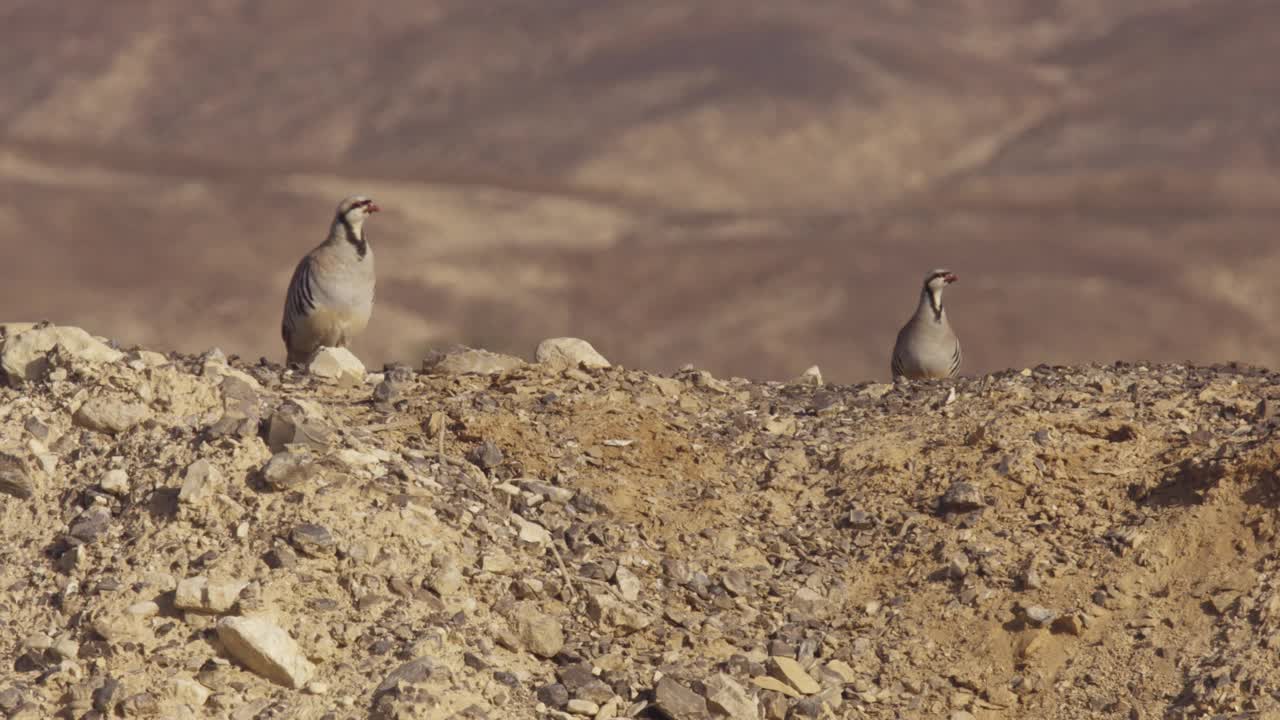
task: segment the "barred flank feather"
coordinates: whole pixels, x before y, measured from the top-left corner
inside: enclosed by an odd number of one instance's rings
[[[309,314],[315,308],[314,293],[312,286],[312,259],[309,254],[301,260],[295,269],[288,289],[282,323],[282,337],[286,345],[290,345],[298,322]]]

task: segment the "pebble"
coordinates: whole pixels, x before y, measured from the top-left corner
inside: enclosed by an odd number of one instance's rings
[[[804,695],[812,695],[821,691],[821,686],[795,659],[783,656],[771,656],[769,664],[770,674],[777,679],[787,683],[798,692]]]
[[[489,470],[502,465],[505,459],[503,452],[496,444],[489,440],[485,440],[475,447],[469,455],[469,459],[477,466],[484,470]]]
[[[570,697],[568,689],[561,683],[549,683],[538,688],[536,692],[536,698],[541,702],[552,708],[564,708],[569,701]]]
[[[737,720],[760,720],[760,710],[757,702],[745,689],[728,675],[723,673],[717,673],[703,681],[706,688],[706,698],[711,709]]]
[[[981,493],[975,485],[966,481],[956,481],[950,485],[940,500],[940,510],[944,513],[960,513],[974,511],[984,506],[985,502]]]
[[[577,715],[593,717],[599,712],[600,707],[597,703],[582,699],[575,698],[568,701],[566,709],[569,713]]]
[[[626,631],[638,631],[652,624],[653,618],[639,610],[625,604],[610,593],[599,593],[591,596],[588,601],[587,614],[590,619],[603,626],[616,628]]]
[[[301,552],[306,555],[317,558],[334,555],[336,548],[336,541],[327,527],[316,524],[306,523],[294,527],[290,534],[290,538],[294,546]]]
[[[112,517],[110,512],[107,508],[100,506],[94,506],[80,514],[71,524],[69,531],[70,536],[86,544],[92,544],[105,535],[109,528]]]
[[[617,586],[624,601],[631,602],[635,602],[638,600],[642,586],[640,579],[630,570],[620,565],[615,572],[614,577],[614,582]]]
[[[511,557],[504,552],[500,551],[496,551],[491,553],[484,555],[481,561],[481,569],[487,572],[497,574],[505,574],[510,572],[515,569],[515,564]]]
[[[525,604],[518,609],[515,617],[517,638],[523,647],[536,656],[544,658],[552,658],[564,647],[565,637],[562,625],[555,619],[542,613],[533,605]]]
[[[21,499],[30,499],[34,494],[34,484],[30,476],[26,463],[19,457],[0,452],[0,492]]]
[[[128,474],[125,470],[119,469],[112,469],[104,473],[99,480],[99,486],[101,490],[119,496],[124,496],[128,494],[130,490],[130,482]]]
[[[1058,618],[1052,621],[1051,628],[1053,632],[1069,634],[1075,636],[1079,636],[1083,634],[1085,626],[1082,615],[1073,612]]]
[[[770,690],[791,698],[798,698],[802,695],[786,682],[773,677],[765,676],[752,677],[751,683],[764,690]]]
[[[192,678],[184,677],[174,677],[169,683],[171,695],[176,702],[196,708],[202,708],[213,692]]]
[[[296,400],[287,400],[271,415],[268,425],[267,444],[272,453],[281,453],[291,445],[303,446],[319,451],[327,448],[332,432],[314,410],[310,411]]]
[[[664,676],[658,681],[654,693],[654,703],[658,712],[671,720],[705,720],[710,718],[710,713],[704,698],[668,676]]]
[[[1053,622],[1060,615],[1057,611],[1035,605],[1024,608],[1024,615],[1029,623],[1037,627],[1043,627]]]
[[[547,529],[536,523],[525,520],[517,515],[512,515],[519,528],[518,535],[519,541],[530,545],[547,546],[552,543],[552,537],[550,533]]]
[[[218,614],[229,612],[236,604],[242,591],[248,585],[247,581],[210,582],[207,577],[197,576],[180,581],[175,592],[174,605],[179,609]]]
[[[453,596],[464,586],[464,578],[461,569],[456,562],[448,562],[436,571],[429,580],[429,588],[442,597]]]
[[[261,472],[262,478],[268,485],[277,490],[286,490],[301,486],[321,477],[321,466],[310,452],[281,451],[272,456],[263,467]]]
[[[179,502],[191,504],[203,502],[223,488],[225,480],[221,472],[206,459],[200,459],[190,464],[186,469],[183,482],[178,496]]]
[[[129,615],[139,617],[152,617],[159,614],[160,608],[156,602],[152,601],[143,601],[133,604],[127,607],[125,612]]]
[[[857,678],[857,674],[853,667],[843,660],[838,659],[834,659],[827,662],[826,668],[840,678],[844,683],[849,684],[854,682]]]

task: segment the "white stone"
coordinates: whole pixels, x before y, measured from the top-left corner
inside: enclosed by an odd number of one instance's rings
[[[536,523],[528,521],[517,515],[512,516],[519,529],[518,534],[519,540],[524,543],[543,546],[551,544],[552,540],[550,532],[540,525]]]
[[[174,606],[180,609],[212,613],[226,613],[236,604],[240,593],[247,585],[247,581],[234,581],[210,582],[206,576],[197,576],[180,581],[175,592]]]
[[[594,717],[599,711],[599,707],[596,703],[583,699],[575,698],[568,701],[566,709],[570,714],[582,716]]]
[[[125,612],[129,615],[139,617],[151,617],[159,614],[160,610],[159,605],[153,601],[142,601],[129,606]]]
[[[47,355],[56,347],[82,361],[92,364],[109,363],[121,360],[125,356],[80,328],[49,325],[41,328],[31,327],[6,337],[0,357],[0,364],[11,385],[39,379],[48,369]],[[16,324],[5,327],[15,328],[22,327]]]
[[[199,459],[189,465],[185,471],[183,483],[178,496],[179,502],[186,503],[199,503],[220,491],[225,484],[225,480],[221,472],[206,459]]]
[[[116,495],[124,495],[128,493],[130,489],[130,484],[128,474],[123,469],[112,469],[103,474],[99,481],[99,486],[103,491]]]
[[[615,570],[614,580],[624,600],[628,602],[634,602],[638,599],[642,586],[642,582],[632,571],[625,567],[620,566]]]
[[[612,365],[588,342],[579,338],[561,337],[547,339],[541,342],[537,348],[535,355],[537,362],[563,368],[576,368],[580,366],[590,369],[608,368]]]
[[[77,426],[107,434],[119,434],[150,418],[152,414],[151,409],[141,403],[130,402],[111,397],[93,397],[82,403],[73,415],[73,420]]]
[[[824,385],[823,377],[819,366],[815,365],[805,370],[803,374],[794,381],[797,384],[803,385],[820,386]]]
[[[351,351],[345,348],[323,347],[315,355],[309,365],[309,372],[314,375],[325,378],[336,380],[342,385],[351,386],[357,386],[363,384],[366,372],[364,365]]]
[[[175,677],[170,682],[170,688],[172,696],[175,702],[197,708],[202,707],[206,702],[213,692],[192,678],[184,677]]]
[[[219,639],[233,657],[252,671],[272,681],[293,689],[300,689],[310,680],[316,668],[305,656],[294,639],[284,630],[266,617],[225,617],[218,622],[216,630]]]
[[[737,720],[760,720],[760,708],[756,699],[744,688],[725,673],[718,673],[705,680],[706,698],[711,708]]]

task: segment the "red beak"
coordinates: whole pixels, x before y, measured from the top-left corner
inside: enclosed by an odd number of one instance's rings
[[[370,202],[366,207],[366,211],[370,213],[380,212],[380,207],[374,203]]]
[[[955,282],[958,281],[958,276],[952,272],[944,276],[944,278],[948,285]]]

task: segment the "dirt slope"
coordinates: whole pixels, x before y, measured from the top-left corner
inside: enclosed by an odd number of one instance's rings
[[[10,329],[0,358],[10,372],[25,357],[31,378],[0,393],[0,544],[10,549],[0,575],[0,714],[12,718],[69,717],[392,718],[659,717],[1030,718],[1280,717],[1280,677],[1274,672],[1277,542],[1276,374],[1251,368],[1166,365],[1045,367],[947,383],[845,386],[724,380],[692,368],[668,377],[617,368],[590,370],[505,360],[509,369],[496,375],[460,374],[474,352],[372,375],[356,387],[213,355],[194,357],[69,344],[66,328]],[[282,643],[296,674],[277,680],[233,649],[229,618],[265,618],[297,644]],[[31,338],[55,335],[62,347],[45,358]]]

